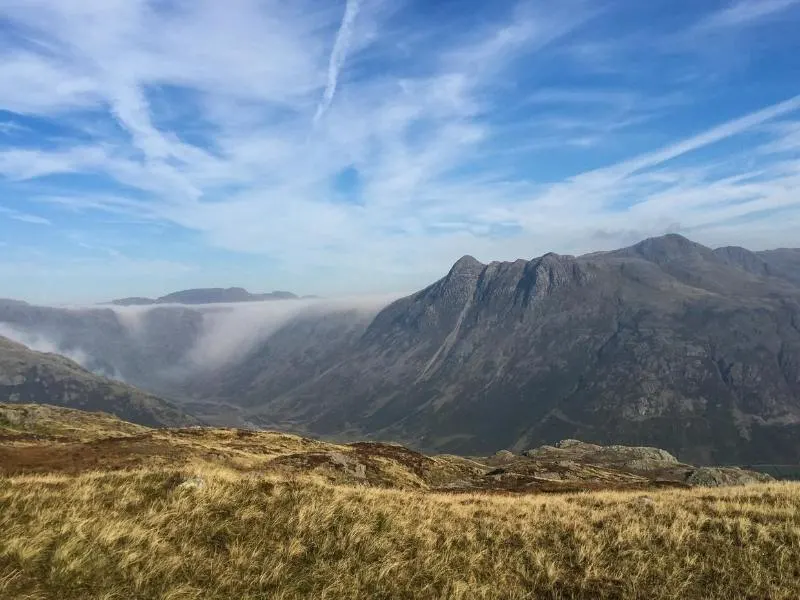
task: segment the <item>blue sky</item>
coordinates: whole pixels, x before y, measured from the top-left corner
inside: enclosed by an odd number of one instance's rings
[[[652,235],[676,231],[710,246],[737,244],[757,249],[800,244],[800,0],[551,0],[485,2],[469,0],[228,0],[0,0],[0,295],[42,302],[88,302],[129,295],[158,295],[185,287],[242,285],[256,291],[283,289],[329,296],[412,291],[439,277],[464,253],[486,261],[533,257],[549,251],[573,254],[622,246]]]

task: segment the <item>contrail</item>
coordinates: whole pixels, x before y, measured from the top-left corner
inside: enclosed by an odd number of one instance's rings
[[[330,106],[336,91],[339,73],[346,59],[355,20],[361,4],[361,0],[347,0],[344,16],[336,37],[329,61],[327,83],[324,93],[314,117],[314,124],[321,118]]]

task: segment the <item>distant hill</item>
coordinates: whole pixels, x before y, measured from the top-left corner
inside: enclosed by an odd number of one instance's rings
[[[276,291],[259,294],[250,293],[245,288],[235,287],[233,288],[202,288],[177,291],[155,299],[140,297],[132,297],[114,300],[110,303],[117,306],[139,306],[161,304],[187,304],[191,305],[225,303],[248,302],[293,299],[297,299],[298,295],[285,291]]]
[[[130,297],[128,298],[119,299],[111,301],[111,304],[119,306],[144,306],[156,304],[156,300],[148,298],[142,297]]]
[[[198,424],[197,420],[157,397],[120,382],[98,376],[86,370],[73,361],[60,355],[34,351],[23,345],[0,336],[0,402],[45,404],[92,411],[104,411],[131,422],[152,427],[172,426],[186,426]]]

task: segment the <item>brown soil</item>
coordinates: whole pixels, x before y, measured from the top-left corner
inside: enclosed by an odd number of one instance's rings
[[[30,445],[0,445],[0,474],[7,475],[54,472],[72,474],[94,470],[110,470],[129,469],[153,463],[155,457],[164,460],[183,458],[187,455],[182,449],[171,444],[165,440],[153,439],[149,433],[141,436],[120,438],[111,438],[84,443],[55,443],[51,441],[42,444]]]

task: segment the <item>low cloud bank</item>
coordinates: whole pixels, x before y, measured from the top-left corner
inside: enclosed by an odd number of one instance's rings
[[[89,355],[80,350],[71,350],[60,347],[56,341],[38,332],[13,326],[6,323],[0,323],[0,336],[7,338],[24,345],[32,350],[39,352],[60,354],[72,360],[86,368],[90,361]]]
[[[177,384],[189,377],[219,369],[242,359],[286,325],[298,319],[335,319],[345,313],[355,313],[366,325],[380,310],[400,296],[378,296],[324,299],[279,300],[259,302],[204,305],[188,305],[168,304],[153,306],[77,306],[47,309],[56,312],[56,318],[49,318],[46,325],[34,319],[24,317],[24,309],[16,309],[18,322],[0,322],[0,334],[38,351],[60,353],[87,368],[156,391],[165,383]],[[307,345],[313,345],[315,340],[309,339]]]

